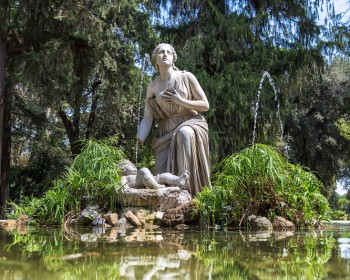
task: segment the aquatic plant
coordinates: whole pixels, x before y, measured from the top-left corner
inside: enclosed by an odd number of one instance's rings
[[[327,200],[319,191],[322,184],[313,173],[298,165],[294,165],[288,162],[272,147],[261,144],[255,144],[243,150],[224,159],[215,169],[213,179],[213,189],[205,188],[198,196],[199,207],[202,215],[209,224],[241,225],[245,217],[251,214],[267,216],[271,218],[278,215],[285,217],[300,226],[317,222],[328,218],[330,208]]]

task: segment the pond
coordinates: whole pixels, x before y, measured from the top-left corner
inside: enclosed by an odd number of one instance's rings
[[[151,279],[345,279],[350,279],[350,225],[333,224],[324,230],[313,231],[255,232],[233,229],[216,230],[190,228],[186,230],[166,229],[121,231],[116,229],[92,228],[85,229],[79,228],[26,228],[11,230],[0,229],[0,279]]]

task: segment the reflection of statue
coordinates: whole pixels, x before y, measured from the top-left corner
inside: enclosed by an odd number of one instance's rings
[[[189,177],[189,173],[187,170],[179,176],[174,175],[170,173],[163,173],[153,176],[148,168],[144,168],[137,170],[135,165],[131,162],[127,160],[122,161],[123,176],[125,176],[127,186],[138,189],[146,188],[155,189],[164,188],[165,185],[170,186],[175,186],[184,187],[188,182]]]
[[[155,49],[152,55],[156,68],[160,72],[160,76],[153,80],[148,87],[147,92],[144,116],[141,122],[137,135],[137,140],[142,144],[150,132],[154,118],[159,120],[159,125],[157,131],[157,138],[153,140],[153,144],[156,151],[156,168],[155,173],[160,174],[167,172],[177,175],[182,175],[187,169],[191,175],[189,182],[188,191],[193,195],[202,190],[203,186],[210,186],[209,165],[208,125],[203,117],[198,113],[209,110],[209,104],[203,90],[194,75],[188,72],[180,71],[175,67],[174,63],[177,57],[176,53],[172,46],[168,44],[160,44]]]

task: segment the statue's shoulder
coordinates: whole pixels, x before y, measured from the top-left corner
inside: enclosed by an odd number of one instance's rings
[[[159,77],[156,77],[155,79],[148,84],[146,98],[147,99],[154,97],[155,93],[156,95],[156,90],[158,86],[159,81]]]
[[[193,73],[192,73],[188,71],[184,70],[180,72],[182,73],[181,74],[184,78],[185,79],[189,81],[195,81],[197,80]]]

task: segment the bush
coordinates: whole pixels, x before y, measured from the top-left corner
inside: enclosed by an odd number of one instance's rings
[[[330,208],[327,199],[320,194],[319,190],[322,184],[313,173],[305,171],[301,166],[288,163],[274,148],[261,144],[256,144],[238,153],[230,156],[225,159],[216,167],[213,178],[213,189],[205,188],[198,196],[199,207],[204,218],[211,224],[239,225],[247,215],[252,214],[273,217],[279,215],[285,217],[298,225],[310,224],[319,220],[328,219]]]
[[[21,206],[15,206],[18,214],[25,213],[33,218],[37,221],[52,224],[62,224],[69,215],[73,215],[81,210],[88,204],[97,204],[101,206],[109,206],[112,210],[115,205],[118,190],[121,186],[120,180],[121,178],[121,172],[118,164],[121,159],[125,158],[124,154],[122,150],[103,143],[90,140],[86,143],[81,153],[74,160],[72,164],[66,171],[61,179],[54,181],[54,186],[50,189],[40,198],[36,198],[26,199]]]
[[[348,216],[347,213],[341,210],[333,210],[331,213],[331,219],[334,220],[348,220]]]

